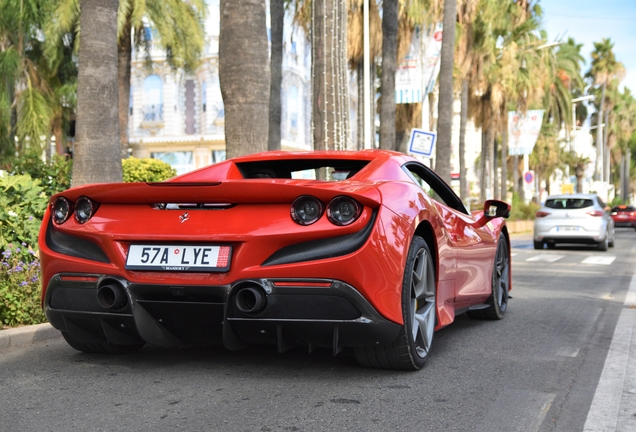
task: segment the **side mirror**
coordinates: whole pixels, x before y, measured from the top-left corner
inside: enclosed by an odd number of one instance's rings
[[[499,200],[487,200],[484,205],[484,216],[491,218],[497,217],[508,218],[510,215],[511,208],[510,204]]]

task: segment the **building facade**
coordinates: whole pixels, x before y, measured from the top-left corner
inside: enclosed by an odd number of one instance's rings
[[[168,64],[164,50],[153,47],[150,53],[152,64],[148,68],[144,52],[134,51],[131,67],[131,88],[128,137],[132,156],[142,158],[152,157],[169,163],[181,174],[225,159],[224,125],[225,121],[224,107],[220,89],[218,69],[218,49],[220,25],[219,0],[209,0],[208,5],[208,15],[205,23],[206,43],[199,67],[192,74],[181,70],[174,71]],[[281,91],[282,112],[281,133],[282,137],[281,148],[287,150],[309,150],[311,146],[310,127],[310,63],[311,59],[309,45],[303,31],[293,28],[291,15],[287,13],[285,19],[283,66],[283,75]],[[147,32],[152,33],[152,29],[148,27]]]

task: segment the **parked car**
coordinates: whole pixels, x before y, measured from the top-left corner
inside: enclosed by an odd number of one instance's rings
[[[614,222],[606,205],[596,194],[573,194],[549,196],[535,216],[534,227],[534,249],[543,249],[545,243],[550,249],[561,243],[576,243],[597,244],[599,249],[605,251],[610,247],[614,247],[615,237]]]
[[[362,366],[395,369],[420,369],[429,357],[434,331],[452,323],[456,315],[466,311],[472,318],[503,319],[507,310],[511,284],[509,235],[504,221],[511,207],[502,201],[488,200],[483,210],[469,213],[452,189],[424,164],[399,152],[373,150],[358,152],[269,152],[232,159],[159,183],[98,184],[74,188],[52,196],[39,235],[43,282],[42,301],[47,318],[73,348],[87,352],[119,353],[137,350],[147,343],[163,346],[218,341],[231,350],[251,344],[274,344],[281,352],[293,346],[326,347],[337,353],[350,346]]]
[[[613,208],[611,212],[611,216],[614,221],[615,227],[631,227],[636,228],[636,211],[633,206],[622,205],[618,205]]]

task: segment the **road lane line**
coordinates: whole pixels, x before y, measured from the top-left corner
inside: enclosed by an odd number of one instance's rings
[[[636,326],[636,274],[632,277],[624,307],[619,317],[601,376],[585,423],[584,432],[602,432],[617,431],[623,397],[628,395],[630,389],[625,387],[634,327]],[[636,407],[630,407],[632,412]],[[624,415],[620,419],[624,421]]]
[[[549,263],[555,262],[565,257],[565,255],[551,254],[539,254],[525,260],[528,262],[551,262]]]
[[[507,388],[502,391],[493,403],[491,407],[485,415],[480,424],[475,430],[478,432],[534,432],[538,431],[555,398],[555,394],[550,393],[546,393],[530,390]]]
[[[610,265],[613,263],[616,258],[616,256],[607,255],[603,256],[600,256],[596,255],[594,256],[590,256],[585,259],[580,263],[585,264],[608,265]]]

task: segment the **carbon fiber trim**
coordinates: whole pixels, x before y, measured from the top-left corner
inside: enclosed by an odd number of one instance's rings
[[[55,252],[66,255],[110,264],[110,260],[99,246],[87,240],[63,233],[56,229],[51,221],[49,221],[45,239],[47,247]]]
[[[372,215],[368,224],[361,230],[353,234],[290,245],[278,250],[263,262],[261,266],[270,266],[317,260],[342,256],[353,252],[359,249],[366,241],[370,235],[376,220],[377,214],[377,210],[375,210]]]

